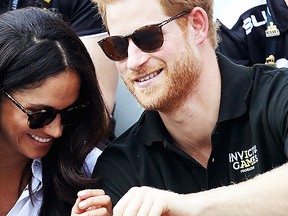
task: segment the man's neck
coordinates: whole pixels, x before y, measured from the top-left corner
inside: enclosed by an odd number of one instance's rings
[[[175,143],[177,145],[188,154],[204,166],[208,160],[211,152],[211,138],[212,132],[217,122],[219,113],[220,103],[221,87],[220,72],[218,71],[209,71],[210,74],[202,79],[199,86],[182,105],[179,109],[172,113],[167,114],[165,113],[159,113],[167,129]],[[200,158],[196,158],[197,154]]]

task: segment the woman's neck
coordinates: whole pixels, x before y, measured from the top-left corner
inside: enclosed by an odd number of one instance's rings
[[[28,161],[28,162],[20,164],[15,161],[13,164],[10,160],[8,164],[6,160],[6,163],[1,163],[0,168],[0,216],[5,215],[9,212],[12,207],[14,206],[22,192],[27,185],[31,178],[31,162]],[[1,161],[2,162],[2,158]]]

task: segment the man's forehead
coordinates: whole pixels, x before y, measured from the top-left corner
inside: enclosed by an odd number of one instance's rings
[[[115,3],[107,5],[106,10],[106,15],[108,28],[111,35],[119,34],[123,35],[125,33],[132,33],[131,30],[133,31],[138,28],[150,24],[154,24],[163,21],[166,16],[164,15],[163,10],[158,0],[120,0]]]

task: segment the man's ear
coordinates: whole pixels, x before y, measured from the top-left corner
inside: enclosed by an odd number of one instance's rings
[[[207,14],[203,9],[199,7],[194,7],[189,14],[188,19],[189,24],[193,27],[194,31],[194,35],[196,45],[200,44],[207,38],[208,34],[209,25],[208,20]]]

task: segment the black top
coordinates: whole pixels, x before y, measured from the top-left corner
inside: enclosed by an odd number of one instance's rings
[[[41,0],[1,0],[0,5],[0,14],[6,11],[29,6],[34,6],[51,9],[52,10],[57,11],[63,15],[65,20],[69,23],[70,27],[80,36],[84,36],[91,35],[103,32],[105,32],[102,22],[101,17],[97,14],[98,12],[97,7],[89,0],[53,0],[49,1]]]
[[[267,2],[262,0],[253,0],[248,4],[244,1],[238,1],[237,4],[240,4],[236,10],[234,4],[230,11],[226,10],[219,15],[220,26],[219,33],[221,39],[217,50],[236,63],[251,66],[256,63],[265,63],[266,59],[270,54],[274,54],[278,67],[288,67],[288,8],[284,0],[267,0]],[[280,36],[270,37],[266,37],[265,31],[270,24],[270,18],[277,27],[280,33]]]
[[[93,175],[103,178],[95,188],[103,188],[107,194],[111,196],[114,205],[132,186],[151,186],[162,189],[166,189],[180,193],[197,192],[242,181],[269,170],[287,162],[288,150],[288,99],[287,95],[288,89],[288,69],[278,69],[264,65],[256,65],[252,68],[236,65],[220,54],[217,55],[221,71],[222,88],[219,118],[212,134],[212,150],[207,169],[202,166],[173,143],[157,111],[144,111],[138,122],[129,129],[105,149],[98,159]]]

